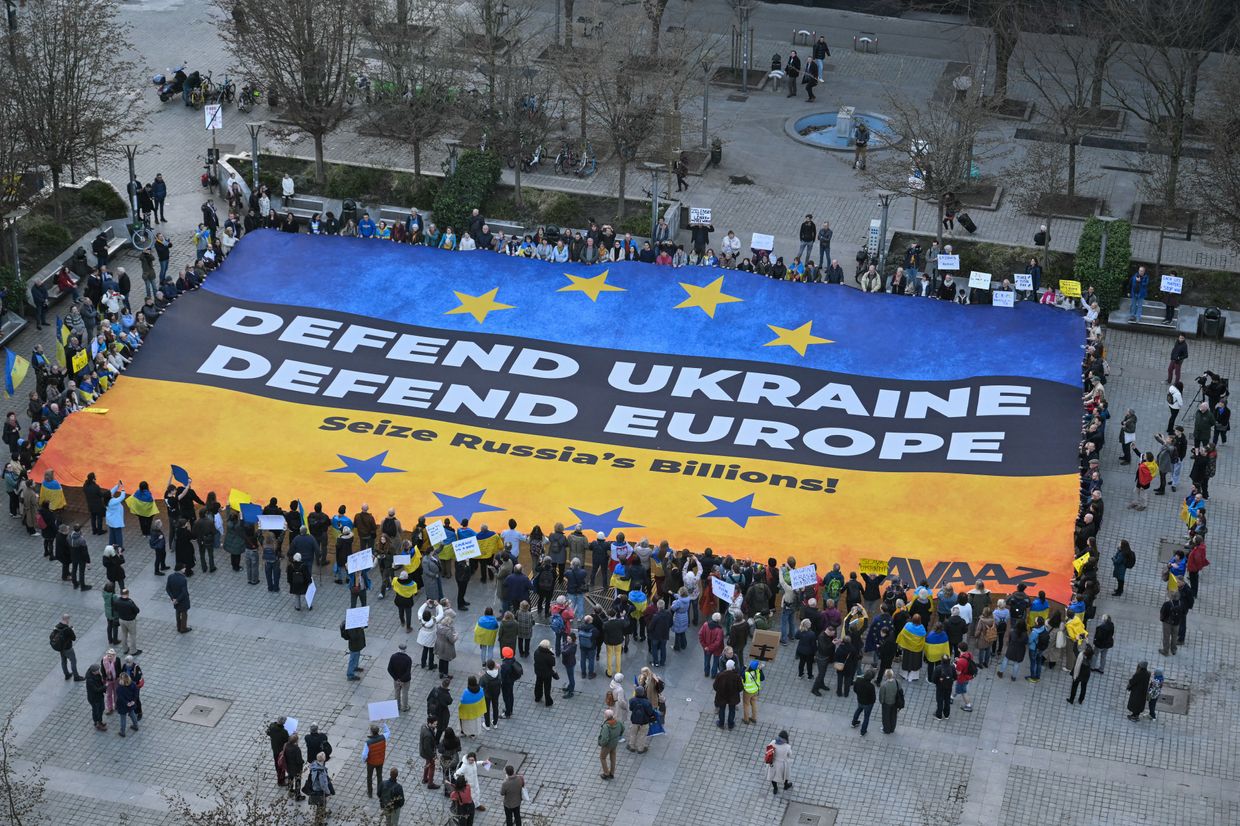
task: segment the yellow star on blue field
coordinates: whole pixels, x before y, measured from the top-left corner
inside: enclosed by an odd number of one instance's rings
[[[805,356],[808,346],[815,344],[825,344],[834,343],[833,341],[813,335],[811,331],[813,322],[809,321],[795,329],[788,329],[768,324],[769,329],[776,334],[777,338],[763,345],[768,347],[782,345],[792,347],[800,356]]]
[[[680,285],[689,296],[674,308],[701,308],[709,317],[714,318],[716,307],[721,304],[744,301],[740,298],[722,292],[724,276],[721,276],[706,286],[700,286],[680,281]]]
[[[559,292],[566,292],[577,291],[583,293],[589,297],[595,303],[602,292],[626,291],[621,287],[607,283],[608,269],[598,275],[590,278],[576,276],[569,273],[563,273],[572,283],[557,290]]]
[[[479,323],[484,323],[488,314],[494,311],[513,309],[513,305],[509,305],[498,302],[496,298],[499,288],[497,287],[479,296],[473,296],[457,291],[453,291],[461,305],[446,312],[447,315],[458,314],[469,314]]]

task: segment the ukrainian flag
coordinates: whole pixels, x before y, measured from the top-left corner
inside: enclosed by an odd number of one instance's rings
[[[492,615],[485,614],[478,619],[474,632],[474,642],[480,646],[490,646],[495,644],[499,626],[498,620]]]
[[[1084,623],[1079,616],[1074,616],[1065,623],[1065,632],[1070,640],[1076,641],[1087,634]]]
[[[904,626],[897,638],[897,646],[904,650],[914,652],[922,652],[926,647],[926,638],[927,634],[924,626],[908,622]]]
[[[630,582],[623,564],[617,564],[613,570],[610,580],[610,587],[628,592],[630,586]]]
[[[925,638],[925,656],[928,661],[932,663],[938,663],[946,656],[950,656],[950,646],[947,634],[941,630],[937,630],[929,633]]]
[[[491,559],[498,553],[504,551],[504,546],[503,541],[499,535],[489,529],[485,529],[477,534],[477,539],[481,552],[480,559]]]
[[[418,591],[418,587],[416,583],[411,580],[403,583],[398,576],[393,576],[390,583],[392,590],[399,596],[403,598],[412,598]]]
[[[44,481],[41,487],[39,497],[39,504],[48,503],[49,507],[52,511],[60,510],[66,506],[66,501],[61,484],[54,479]]]
[[[481,689],[473,690],[466,688],[460,699],[458,707],[459,719],[463,721],[481,718],[485,712],[485,702],[483,693]]]
[[[55,320],[56,340],[56,355],[58,363],[63,367],[68,368],[65,348],[69,340],[71,334],[71,330],[67,323],[58,315]]]
[[[458,538],[455,530],[449,526],[445,524],[445,538],[442,544],[438,555],[441,560],[455,560],[455,555],[451,544]]]
[[[17,387],[21,385],[30,367],[30,362],[26,359],[13,353],[11,349],[5,348],[6,367],[5,372],[5,389],[10,398],[14,395]]]
[[[228,499],[228,507],[231,509],[240,513],[240,505],[253,502],[252,497],[248,494],[233,487],[230,491]]]
[[[130,512],[140,517],[153,517],[159,514],[158,508],[149,489],[140,489],[125,499],[125,503]]]
[[[402,568],[411,574],[418,570],[422,563],[422,552],[416,547],[410,549],[408,552],[410,556],[410,562]]]
[[[1039,597],[1033,600],[1029,611],[1027,624],[1029,628],[1033,628],[1036,624],[1037,618],[1042,617],[1045,623],[1049,616],[1049,604],[1047,600]]]
[[[647,608],[647,595],[640,591],[631,591],[628,597],[633,606],[631,613],[632,618],[639,621]]]

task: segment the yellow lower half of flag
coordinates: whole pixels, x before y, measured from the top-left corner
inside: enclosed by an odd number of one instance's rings
[[[1012,591],[1023,568],[1044,573],[1024,579],[1032,593],[1044,588],[1052,599],[1066,600],[1073,558],[1071,535],[1078,501],[1076,476],[1027,477],[833,470],[812,465],[634,448],[471,427],[415,417],[295,403],[199,385],[127,377],[108,393],[109,415],[70,417],[51,440],[35,473],[51,466],[65,486],[80,486],[89,471],[136,486],[140,479],[161,483],[171,462],[192,468],[197,491],[246,491],[257,503],[272,497],[322,503],[329,514],[344,503],[352,514],[365,501],[375,513],[392,506],[405,523],[441,508],[436,492],[461,498],[485,489],[482,501],[501,509],[474,515],[470,526],[503,529],[511,516],[524,533],[538,523],[546,534],[555,522],[576,523],[572,508],[596,515],[623,508],[620,518],[639,527],[623,528],[628,540],[669,541],[673,547],[713,551],[761,561],[795,556],[799,566],[814,562],[822,572],[838,561],[846,573],[863,561],[882,557],[907,580],[922,572],[931,579],[969,584],[983,575],[993,590]],[[702,517],[718,509],[705,496],[732,502],[753,494],[752,507],[777,515],[750,517],[744,527],[725,517]],[[366,483],[355,473],[333,471],[345,465],[340,455],[364,460],[386,452],[382,465],[404,471],[379,473]],[[651,470],[703,466],[741,468],[736,479]],[[177,412],[182,424],[173,428],[152,426],[156,412]],[[514,453],[516,445],[546,449],[551,461]],[[807,489],[830,478],[837,480],[833,492]],[[386,418],[389,432],[376,436],[375,427]]]

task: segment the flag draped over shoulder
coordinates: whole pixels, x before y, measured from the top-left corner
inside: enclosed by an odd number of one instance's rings
[[[480,718],[485,711],[485,699],[481,689],[473,690],[466,688],[461,697],[458,707],[459,719],[464,720],[471,720]]]
[[[158,515],[158,508],[149,489],[140,489],[126,498],[125,503],[130,512],[140,517],[153,517]]]
[[[495,532],[485,529],[476,536],[481,553],[480,559],[490,559],[504,550],[504,544],[502,538]]]
[[[412,581],[402,582],[398,576],[393,576],[390,583],[392,590],[399,596],[403,598],[412,598],[418,591],[418,587],[416,583]]]
[[[1044,622],[1049,618],[1049,604],[1046,599],[1039,598],[1035,598],[1032,602],[1028,617],[1027,624],[1029,628],[1033,628],[1036,624],[1036,622],[1039,617],[1043,618]]]
[[[1074,616],[1065,623],[1065,630],[1070,640],[1074,641],[1078,640],[1087,633],[1084,623],[1079,616]]]
[[[950,654],[950,646],[947,634],[943,631],[937,630],[926,635],[925,640],[925,656],[928,661],[932,663],[937,663]]]
[[[57,480],[48,480],[43,482],[40,490],[39,499],[40,505],[46,502],[53,511],[61,509],[66,506],[66,501],[61,484]]]
[[[913,652],[921,652],[925,649],[927,632],[923,626],[909,622],[904,625],[897,638],[897,644],[901,649]]]

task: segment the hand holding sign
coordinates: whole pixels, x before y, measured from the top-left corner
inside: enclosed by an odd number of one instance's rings
[[[480,547],[476,536],[471,536],[453,542],[452,545],[455,557],[457,561],[464,561],[479,557],[481,553]]]
[[[794,569],[790,571],[790,583],[794,589],[798,589],[815,587],[818,581],[816,570],[816,565],[812,564],[804,567]]]
[[[711,582],[712,594],[730,604],[731,604],[735,597],[735,585],[724,581],[718,578],[712,577]]]
[[[345,626],[346,630],[357,628],[364,628],[368,626],[369,622],[369,606],[363,606],[361,607],[346,609]]]
[[[429,522],[426,526],[427,534],[429,539],[432,544],[437,545],[442,544],[446,539],[446,529],[441,521]]]
[[[372,550],[368,549],[347,556],[346,566],[349,573],[353,573],[361,571],[368,571],[374,567],[374,562]]]
[[[937,257],[937,267],[941,270],[945,270],[958,271],[960,267],[959,260],[959,255],[940,253]]]
[[[1160,292],[1167,294],[1175,294],[1177,295],[1182,293],[1183,278],[1170,274],[1163,274],[1161,277]]]
[[[971,271],[969,279],[969,288],[983,289],[990,290],[992,282],[992,277],[990,273]]]

